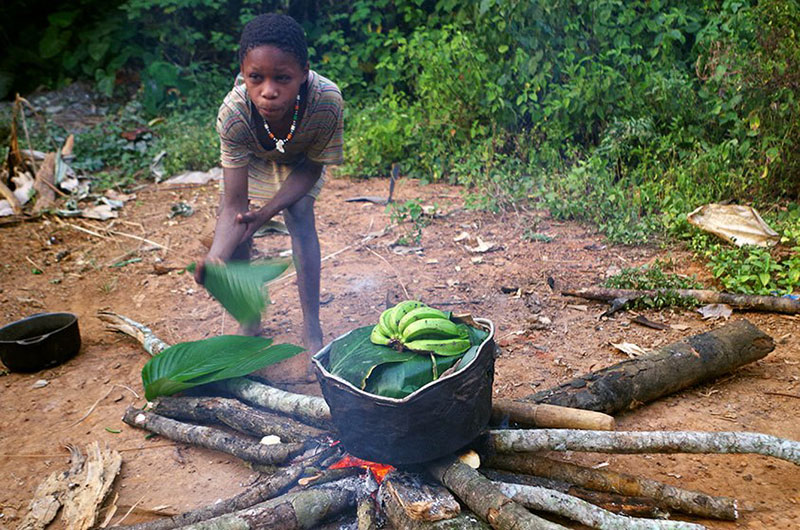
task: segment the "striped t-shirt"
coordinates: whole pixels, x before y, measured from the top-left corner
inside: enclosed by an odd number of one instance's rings
[[[306,94],[307,102],[292,139],[284,146],[285,154],[273,148],[268,150],[261,145],[253,128],[253,107],[250,102],[242,76],[238,76],[234,86],[225,98],[219,110],[217,124],[221,147],[221,164],[223,168],[248,167],[248,194],[251,199],[268,200],[272,198],[294,167],[306,157],[310,160],[325,165],[335,165],[343,163],[343,99],[337,86],[331,81],[313,71],[309,71]],[[316,198],[325,180],[325,170],[308,194]]]

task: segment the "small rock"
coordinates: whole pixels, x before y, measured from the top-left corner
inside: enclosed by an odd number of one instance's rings
[[[35,382],[31,387],[35,389],[42,388],[48,385],[49,383],[47,380],[41,379]]]

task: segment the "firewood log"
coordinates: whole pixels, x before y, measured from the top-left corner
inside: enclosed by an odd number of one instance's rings
[[[246,461],[261,464],[276,464],[285,462],[305,449],[303,444],[288,444],[262,445],[256,441],[237,434],[228,433],[214,428],[183,423],[132,407],[128,407],[122,420],[127,424],[159,434],[173,440],[227,453]]]
[[[306,530],[314,527],[325,519],[356,507],[356,497],[360,482],[360,478],[350,478],[301,491],[287,493],[245,509],[182,527],[182,530]]]
[[[758,311],[775,312],[790,314],[800,314],[800,301],[776,296],[750,295],[729,293],[706,290],[681,289],[671,290],[635,290],[615,289],[596,287],[588,287],[577,289],[562,289],[561,294],[567,296],[573,296],[592,300],[609,301],[617,299],[625,299],[632,301],[638,298],[653,297],[662,294],[676,293],[683,297],[692,298],[703,304],[722,303],[738,308]]]
[[[616,472],[606,469],[594,469],[533,454],[497,454],[485,458],[486,466],[563,481],[590,489],[630,496],[651,498],[663,508],[701,517],[729,520],[738,519],[737,500],[727,497],[718,497],[695,491],[688,490],[653,480]]]
[[[171,517],[134,525],[113,528],[119,530],[168,530],[196,523],[247,508],[267,500],[289,489],[302,474],[306,467],[305,463],[279,469],[276,473],[236,496],[207,506]]]
[[[503,398],[493,399],[491,423],[495,425],[500,425],[506,423],[517,424],[532,427],[581,429],[596,430],[614,430],[615,422],[612,416],[597,412],[553,405],[526,403]]]
[[[300,442],[318,438],[323,435],[323,431],[290,419],[285,416],[273,414],[246,405],[235,399],[215,397],[160,397],[153,405],[152,411],[159,415],[178,420],[208,423],[219,423],[246,434],[257,436],[275,435],[287,442]]]
[[[395,530],[489,530],[489,526],[472,513],[462,510],[456,517],[434,521],[425,521],[412,519],[395,496],[386,488],[382,486],[379,490],[378,496],[379,506]]]
[[[557,491],[539,487],[516,484],[495,483],[502,493],[528,508],[557,514],[590,527],[605,530],[704,530],[706,526],[679,521],[666,521],[635,518],[614,514],[580,499]]]
[[[730,372],[741,366],[764,357],[774,349],[774,341],[745,319],[727,324],[710,332],[698,334],[681,341],[660,348],[646,355],[626,360],[604,369],[582,375],[551,389],[538,392],[525,397],[520,401],[550,404],[613,414],[652,401],[661,397]]]
[[[562,492],[589,502],[608,511],[633,517],[665,519],[669,517],[669,512],[658,506],[654,500],[650,498],[631,496],[587,489],[561,480],[554,479],[514,472],[499,471],[495,469],[481,468],[480,472],[492,481],[536,486]]]
[[[460,512],[460,504],[447,489],[436,483],[432,483],[421,475],[394,470],[387,475],[381,485],[398,503],[405,512],[408,518],[417,521],[436,521],[455,518]]]
[[[800,442],[759,433],[734,432],[655,431],[651,432],[597,431],[554,429],[520,430],[492,430],[485,437],[489,447],[499,453],[531,452],[540,451],[578,451],[622,454],[647,453],[734,454],[759,454],[785,460],[800,466]]]
[[[475,470],[455,459],[444,459],[427,465],[428,471],[438,480],[451,491],[475,513],[497,530],[567,530],[563,526],[550,522],[531,513],[522,506],[500,492],[497,487]]]

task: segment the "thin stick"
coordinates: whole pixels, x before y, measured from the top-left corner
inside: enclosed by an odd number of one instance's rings
[[[31,142],[24,114],[21,110],[20,105],[23,101],[27,103],[27,101],[18,94],[16,96],[17,110],[18,114],[21,118],[22,123],[28,145],[30,151],[33,151],[33,146]],[[30,161],[34,171],[34,175],[39,172],[35,162],[34,157],[30,157]],[[27,104],[30,106],[30,103]]]
[[[70,227],[74,229],[106,240],[115,241],[115,239],[108,237],[87,229],[74,224],[65,222],[56,217],[57,221],[63,225]]]
[[[80,423],[86,419],[94,410],[99,403],[103,400],[110,395],[114,388],[113,386],[101,397],[96,401],[94,403],[85,414],[85,415],[78,420],[68,426],[71,427]]]
[[[406,299],[411,298],[407,290],[400,277],[400,275],[396,268],[387,260],[382,256],[370,248],[369,247],[365,247],[367,251],[371,252],[373,254],[385,262],[390,269],[392,269],[405,295]]]
[[[26,256],[26,260],[34,266],[38,270],[43,272],[45,270],[35,262],[28,256]]]
[[[113,526],[119,526],[130,514],[140,503],[142,503],[146,496],[142,496],[142,498],[133,505],[130,508]]]
[[[789,393],[775,392],[766,391],[762,394],[780,396],[793,398],[800,399],[800,395],[790,394]]]
[[[0,458],[56,458],[70,455],[58,454],[0,454]],[[161,444],[149,446],[130,448],[116,449],[117,452],[127,452],[169,447],[175,447],[175,444]]]
[[[357,247],[377,238],[381,237],[385,234],[396,225],[390,225],[379,233],[375,234],[368,234],[359,241],[346,246],[322,258],[321,263],[333,258],[346,251]],[[266,284],[269,289],[283,283],[288,279],[293,277],[297,274],[296,271],[292,271],[292,272],[271,281]]]

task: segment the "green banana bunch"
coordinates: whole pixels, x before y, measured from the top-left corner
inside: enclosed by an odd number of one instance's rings
[[[386,310],[381,314],[378,324],[373,328],[370,338],[372,343],[424,353],[432,353],[444,356],[453,356],[463,354],[471,345],[466,325],[452,322],[446,313],[414,300],[408,300]]]

